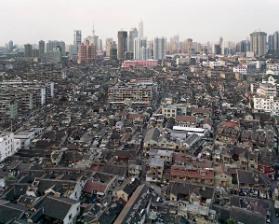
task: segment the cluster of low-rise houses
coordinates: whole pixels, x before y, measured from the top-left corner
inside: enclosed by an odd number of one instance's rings
[[[279,158],[278,128],[277,124],[279,111],[278,90],[278,81],[279,61],[234,57],[211,57],[205,55],[198,57],[186,58],[176,57],[168,59],[151,67],[145,66],[127,66],[123,68],[109,62],[86,66],[78,66],[50,69],[46,66],[31,67],[24,71],[9,72],[1,74],[0,91],[1,116],[0,149],[0,223],[98,223],[102,224],[139,223],[228,223],[259,224],[279,222],[279,189],[278,180]]]

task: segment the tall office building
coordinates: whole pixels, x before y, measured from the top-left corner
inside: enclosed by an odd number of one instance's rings
[[[133,28],[129,31],[128,44],[128,50],[129,52],[133,52],[134,50],[134,41],[138,36],[138,32],[137,28]]]
[[[234,42],[230,41],[225,41],[227,42],[223,42],[221,49],[221,54],[224,55],[234,55],[236,52],[236,45],[238,45]]]
[[[271,54],[279,55],[279,33],[277,30],[275,33],[268,36],[268,52]]]
[[[213,44],[212,47],[212,54],[217,55],[219,55],[223,52],[221,52],[221,48],[219,44]]]
[[[111,59],[115,59],[113,60],[117,59],[117,45],[115,41],[114,42],[112,38],[108,38],[106,41],[106,56],[110,58]]]
[[[167,47],[167,51],[169,54],[180,53],[180,46],[179,37],[177,34],[176,36],[173,36],[172,39],[171,37]]]
[[[236,53],[245,53],[250,51],[250,41],[248,40],[243,40],[238,43],[236,45],[235,50],[236,48]]]
[[[138,36],[140,39],[144,38],[144,28],[143,21],[140,21],[138,29]]]
[[[73,45],[70,46],[70,58],[75,61],[77,60],[79,48],[82,42],[82,34],[81,30],[74,30],[74,34]]]
[[[138,29],[138,37],[134,39],[134,47],[133,58],[136,60],[145,60],[150,58],[152,54],[152,49],[148,48],[147,44],[147,40],[148,39],[144,38],[144,30],[143,23],[142,20],[139,24]]]
[[[27,57],[32,57],[33,53],[32,46],[31,44],[25,44],[24,47],[24,56]]]
[[[102,53],[103,51],[103,42],[101,38],[99,38],[97,47],[98,51]]]
[[[166,39],[164,38],[155,38],[153,42],[153,58],[156,60],[163,60],[166,54]]]
[[[271,35],[268,35],[268,51],[269,53],[273,53],[274,49],[274,37],[271,33]]]
[[[37,49],[33,49],[32,52],[32,57],[38,58],[39,56],[39,50]]]
[[[124,60],[125,58],[125,54],[127,51],[127,36],[128,36],[126,31],[119,31],[118,34],[118,38],[117,55],[117,59],[120,60]]]
[[[193,41],[193,39],[189,38],[186,40],[186,53],[190,55],[192,55]]]
[[[78,57],[78,63],[81,64],[89,64],[93,62],[96,58],[96,48],[94,44],[90,43],[89,39],[84,42],[86,43],[82,43],[79,48]]]
[[[274,34],[274,47],[276,54],[278,54],[279,56],[279,33],[277,30]]]
[[[222,37],[220,37],[218,42],[217,43],[213,43],[211,47],[212,47],[212,51],[211,49],[212,54],[216,55],[220,55],[225,54],[225,45]]]
[[[110,49],[110,59],[112,59],[116,60],[117,58],[117,45],[115,41],[113,41]]]
[[[224,55],[225,53],[225,49],[223,37],[220,37],[219,41],[219,45],[221,49],[221,54]]]
[[[112,59],[114,56],[114,52],[118,51],[117,50],[117,47],[115,41],[114,42],[112,38],[107,38],[106,41],[106,56]]]
[[[39,57],[42,58],[44,56],[45,52],[45,41],[41,40],[39,42]]]
[[[82,34],[81,30],[75,30],[74,33],[74,40],[73,45],[80,46],[82,42]]]
[[[268,49],[269,53],[279,55],[279,33],[277,30],[275,33],[268,36]]]
[[[96,49],[98,49],[98,45],[97,47],[98,44],[98,40],[100,38],[96,35],[95,30],[94,24],[93,23],[92,36],[91,42],[95,45]]]
[[[14,45],[12,40],[11,39],[8,43],[8,50],[9,52],[13,51]]]
[[[152,59],[154,54],[153,53],[154,40],[150,40],[152,41],[147,41],[147,52],[146,59]]]
[[[149,58],[148,53],[147,40],[145,39],[136,38],[134,41],[134,51],[133,56],[135,60],[145,60]]]
[[[260,57],[265,55],[266,53],[266,52],[267,34],[264,32],[254,32],[250,34],[251,44],[251,49],[254,53],[256,57]]]
[[[107,57],[110,57],[110,51],[112,47],[113,39],[111,38],[107,38],[105,44],[106,44],[105,47],[105,52]]]
[[[61,41],[57,41],[55,40],[53,41],[48,41],[46,45],[46,52],[48,53],[52,53],[52,52],[57,50],[58,49],[63,57],[65,54],[65,42]]]
[[[94,34],[92,37],[92,42],[96,47],[98,51],[99,49],[99,36],[98,36]]]

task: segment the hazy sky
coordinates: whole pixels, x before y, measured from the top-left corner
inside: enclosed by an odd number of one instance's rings
[[[203,42],[208,40],[211,41],[217,40],[221,35],[226,40],[239,40],[247,38],[249,33],[256,30],[261,30],[269,33],[279,30],[279,0],[0,0],[0,46],[11,40],[18,44],[28,43],[37,43],[39,39],[48,40],[52,39],[63,40],[70,44],[73,40],[73,29],[81,29],[84,37],[91,34],[93,21],[94,22],[96,33],[103,38],[110,37],[116,38],[117,31],[121,29],[129,30],[132,27],[137,26],[138,22],[142,19],[144,23],[144,29],[146,37],[163,36],[169,37],[176,34],[180,35],[181,39],[191,37],[195,40]]]

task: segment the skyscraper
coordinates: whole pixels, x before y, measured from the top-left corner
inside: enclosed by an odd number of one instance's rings
[[[277,30],[273,35],[273,41],[274,53],[277,55],[279,55],[279,33]]]
[[[32,57],[38,58],[39,56],[39,50],[37,49],[32,49]]]
[[[274,37],[272,34],[268,36],[268,49],[269,53],[273,53],[274,49]]]
[[[180,49],[179,36],[177,35],[175,36],[174,36],[171,38],[170,39],[167,49],[168,53],[172,54],[177,53],[181,52],[180,51]]]
[[[221,50],[221,54],[224,55],[225,53],[225,49],[223,37],[220,37],[219,42],[219,43]]]
[[[266,53],[266,52],[267,34],[264,32],[254,32],[250,34],[251,42],[251,49],[254,53],[256,57],[260,57],[265,55]]]
[[[197,53],[201,53],[201,51],[202,47],[200,43],[196,42],[193,42],[192,45],[192,53],[197,54]]]
[[[114,54],[113,53],[117,51],[117,47],[115,41],[114,42],[112,38],[107,38],[106,41],[106,56],[112,59],[114,56]]]
[[[65,54],[65,42],[61,41],[58,41],[54,40],[52,41],[48,41],[46,45],[46,52],[49,53],[50,53],[57,50],[58,48],[62,56],[66,55]]]
[[[245,53],[249,51],[250,51],[250,41],[248,40],[244,40],[240,41],[240,42],[236,44],[236,52],[239,53]]]
[[[96,35],[94,26],[93,24],[92,37],[92,42],[95,46],[97,51],[98,50],[98,46],[99,42],[98,44],[99,40],[99,36]]]
[[[103,51],[103,43],[101,38],[99,38],[98,41],[98,43],[96,47],[97,47],[98,51],[102,53]]]
[[[136,38],[134,41],[134,51],[133,56],[135,60],[146,60],[148,58],[147,55],[147,41],[146,39]]]
[[[94,62],[92,61],[96,59],[96,48],[94,44],[90,43],[89,39],[84,42],[86,43],[82,43],[79,48],[78,57],[78,63],[81,64],[88,64]]]
[[[92,37],[92,42],[97,48],[98,46],[99,37],[98,36],[94,34]]]
[[[42,58],[44,56],[45,52],[45,41],[41,40],[39,42],[39,57]]]
[[[117,55],[117,59],[120,60],[124,60],[125,58],[125,54],[127,51],[127,31],[119,31],[118,34],[118,38]]]
[[[150,40],[152,41],[147,41],[146,57],[146,59],[152,59],[153,57],[153,52],[154,40]]]
[[[129,31],[128,44],[128,50],[129,52],[133,52],[134,50],[134,41],[138,36],[138,32],[137,28],[133,28]]]
[[[155,60],[163,60],[166,54],[166,39],[164,38],[155,38],[153,42],[153,56]]]
[[[32,49],[32,45],[30,44],[25,44],[24,47],[24,56],[27,57],[32,57],[33,53]]]
[[[71,59],[75,61],[77,60],[79,48],[82,42],[82,34],[81,30],[74,30],[74,37],[73,44],[70,48],[70,55]]]
[[[216,55],[220,55],[222,52],[221,53],[221,48],[219,44],[213,43],[212,48],[212,54]]]
[[[144,38],[144,30],[143,21],[140,21],[138,29],[138,36],[140,39]]]
[[[152,49],[148,49],[147,43],[147,39],[144,38],[144,30],[143,23],[141,20],[138,27],[138,37],[134,39],[134,49],[133,56],[135,60],[145,60],[149,58],[150,58]]]
[[[74,33],[74,40],[73,45],[80,46],[82,42],[82,34],[81,30],[75,30]]]
[[[105,44],[106,42],[105,48],[106,56],[109,57],[110,57],[110,50],[112,46],[113,40],[112,38],[107,38]]]
[[[14,45],[13,46],[13,42],[11,39],[8,43],[8,50],[9,52],[13,51]]]
[[[186,53],[190,55],[192,54],[193,40],[194,39],[188,38],[186,41]]]

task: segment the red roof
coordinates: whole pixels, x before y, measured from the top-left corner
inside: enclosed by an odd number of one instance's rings
[[[213,179],[214,177],[214,172],[213,170],[199,169],[189,169],[185,167],[176,166],[172,166],[171,169],[171,177],[191,178],[208,179]]]
[[[207,114],[211,114],[211,110],[208,108],[192,108],[191,111],[192,113]]]
[[[192,167],[203,168],[211,168],[212,166],[212,161],[204,159],[199,159],[193,158],[190,156],[183,153],[174,153],[173,158],[175,164],[190,164],[194,166]]]
[[[179,122],[196,123],[196,117],[192,116],[189,116],[179,115],[177,116],[176,117],[176,121]]]
[[[135,120],[142,120],[140,121],[144,120],[144,115],[142,114],[130,113],[127,115],[127,119],[130,120],[134,121]]]
[[[239,122],[237,121],[232,121],[234,120],[230,121],[226,121],[223,123],[223,127],[228,128],[232,128],[239,127]]]
[[[100,192],[104,193],[107,187],[107,185],[103,183],[92,181],[94,180],[88,180],[85,185],[83,189],[83,192],[90,194],[91,194],[95,192]]]
[[[175,163],[183,163],[192,161],[192,158],[189,156],[183,153],[174,153],[173,158]]]

